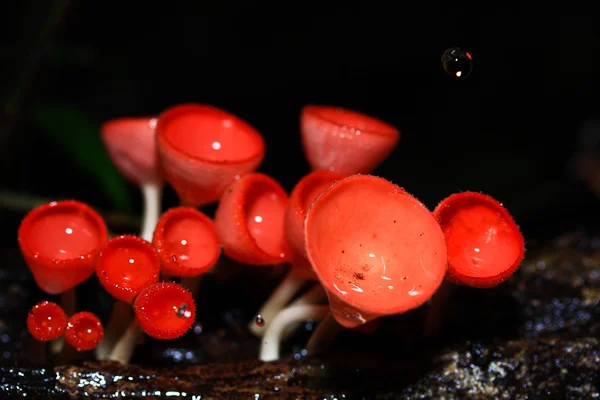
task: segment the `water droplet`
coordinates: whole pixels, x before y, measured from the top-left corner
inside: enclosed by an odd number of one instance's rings
[[[183,303],[179,308],[177,308],[176,312],[179,317],[183,317],[188,318],[191,316],[191,312],[189,310],[190,307],[189,306],[187,303]]]
[[[177,257],[174,253],[171,257],[171,258],[173,262],[177,262]]]
[[[444,70],[452,77],[456,79],[466,79],[471,73],[473,64],[472,57],[468,52],[458,47],[454,47],[446,50],[443,54],[441,59]]]
[[[257,315],[255,319],[255,321],[256,325],[260,327],[264,326],[265,322],[262,316],[261,315]]]

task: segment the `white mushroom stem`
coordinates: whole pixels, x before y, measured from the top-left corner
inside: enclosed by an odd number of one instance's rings
[[[327,299],[327,295],[324,289],[320,284],[315,284],[311,289],[301,296],[295,300],[289,305],[290,307],[299,305],[310,304],[319,304]],[[302,321],[294,324],[288,325],[284,330],[282,337],[282,341],[288,338],[302,325]]]
[[[64,312],[69,317],[76,313],[77,307],[77,298],[75,288],[73,288],[65,292],[60,295],[60,305]],[[65,341],[64,336],[62,336],[50,342],[50,350],[52,354],[59,354],[63,350]]]
[[[303,286],[306,282],[306,280],[299,277],[290,270],[260,309],[256,314],[261,316],[263,321],[265,322],[263,326],[259,326],[254,319],[248,325],[249,330],[255,335],[259,337],[263,336],[275,316],[284,308]]]
[[[112,361],[117,361],[123,364],[128,364],[131,359],[140,336],[142,333],[141,329],[136,319],[134,319],[116,344],[112,350],[108,359]]]
[[[328,314],[318,326],[310,338],[306,346],[307,354],[311,356],[321,354],[329,345],[338,334],[346,329],[338,323],[330,312]]]
[[[274,361],[280,359],[280,347],[282,335],[286,327],[290,325],[298,322],[311,320],[315,321],[319,321],[326,317],[329,313],[329,305],[316,305],[306,304],[285,308],[275,316],[265,333],[262,339],[259,358],[265,362]]]
[[[152,242],[154,231],[159,219],[161,210],[161,204],[162,190],[163,186],[162,183],[152,182],[154,183],[145,183],[141,185],[141,189],[143,198],[143,205],[144,209],[140,236],[145,240]]]
[[[117,341],[127,328],[132,318],[132,310],[130,305],[124,302],[116,300],[113,309],[106,327],[104,337],[98,346],[95,351],[98,360],[106,360],[110,354]]]

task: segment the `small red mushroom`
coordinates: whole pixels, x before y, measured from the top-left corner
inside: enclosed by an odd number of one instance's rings
[[[303,286],[308,281],[316,279],[306,255],[304,236],[304,224],[307,211],[314,200],[324,191],[336,181],[345,178],[340,174],[324,170],[317,170],[306,175],[299,181],[292,191],[286,208],[284,225],[286,234],[291,250],[293,267],[256,314],[261,316],[266,322],[261,325],[251,321],[248,326],[250,331],[257,336],[261,336],[277,313],[281,311]],[[292,332],[295,327],[291,327],[285,332],[284,336]],[[310,290],[310,296],[314,297],[315,290]],[[297,305],[305,299],[298,300]],[[321,288],[320,293],[323,293]]]
[[[86,351],[94,349],[99,344],[103,337],[104,331],[102,323],[97,316],[89,312],[78,312],[69,318],[65,334],[66,343],[80,351]]]
[[[157,250],[160,257],[163,272],[168,275],[178,277],[197,277],[208,271],[216,264],[221,252],[220,245],[213,222],[209,217],[194,208],[186,207],[176,207],[169,210],[161,216],[154,233],[153,243]]]
[[[505,281],[517,270],[525,254],[524,239],[518,227],[507,209],[498,201],[487,195],[475,192],[463,192],[449,196],[441,202],[434,211],[434,215],[438,220],[444,233],[448,249],[448,267],[446,279],[454,283],[480,288],[487,288],[495,286]]]
[[[142,192],[144,204],[144,214],[142,222],[141,237],[146,240],[151,241],[153,231],[160,214],[160,205],[162,189],[162,179],[160,175],[156,145],[155,130],[157,123],[157,118],[151,117],[131,117],[111,120],[101,126],[101,136],[110,158],[122,174],[131,181],[140,186]]]
[[[180,285],[175,283],[157,283],[143,290],[137,297],[134,303],[134,311],[138,322],[142,330],[148,335],[156,339],[166,340],[178,338],[187,332],[191,327],[195,319],[195,304],[190,292]]]
[[[42,301],[32,307],[27,316],[27,327],[29,332],[36,340],[43,341],[49,341],[54,340],[62,336],[67,326],[67,316],[61,307],[55,303],[47,301]]]
[[[71,200],[65,200],[51,203],[35,208],[23,219],[18,231],[18,240],[21,251],[30,270],[37,284],[41,289],[50,294],[58,294],[68,291],[89,278],[94,272],[96,259],[101,248],[107,240],[107,228],[99,214],[83,203]]]
[[[260,133],[246,122],[234,115],[218,108],[206,105],[187,104],[173,107],[165,111],[160,115],[157,126],[157,137],[158,153],[165,178],[173,187],[184,205],[198,207],[218,201],[224,190],[238,177],[253,171],[259,166],[265,156],[265,143]]]
[[[369,173],[377,167],[391,152],[397,144],[400,138],[400,131],[393,126],[376,118],[358,112],[337,107],[328,106],[308,105],[302,110],[301,119],[301,134],[305,154],[313,170],[323,169],[336,172],[346,176],[361,173]]]
[[[242,177],[229,186],[221,198],[215,214],[215,227],[219,238],[222,244],[225,255],[236,261],[252,265],[271,265],[278,264],[288,261],[290,257],[289,247],[285,236],[284,223],[284,217],[288,196],[280,184],[265,174],[257,173],[252,173]]]
[[[136,236],[128,235],[122,235],[109,240],[99,254],[96,269],[96,273],[100,282],[107,292],[116,299],[131,304],[139,292],[150,285],[158,282],[160,273],[160,261],[157,252],[152,244]]]

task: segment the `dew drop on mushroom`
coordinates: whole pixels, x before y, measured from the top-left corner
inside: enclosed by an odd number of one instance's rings
[[[473,65],[473,62],[471,54],[465,50],[458,47],[454,47],[446,50],[443,54],[441,59],[443,67],[447,74],[456,79],[466,79],[471,73]]]

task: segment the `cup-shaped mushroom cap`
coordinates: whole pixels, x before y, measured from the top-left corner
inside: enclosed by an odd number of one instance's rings
[[[101,128],[101,136],[110,158],[121,173],[128,179],[137,184],[149,183],[160,180],[157,155],[155,133],[157,118],[153,117],[133,117],[115,119],[104,123]]]
[[[152,244],[136,236],[128,235],[122,235],[109,240],[100,252],[96,267],[96,274],[101,284],[109,294],[118,300],[131,303],[137,294],[142,290],[158,281],[160,273],[160,261],[157,252]]]
[[[255,170],[263,160],[265,152],[265,143],[260,133],[247,123],[231,113],[211,106],[190,104],[172,107],[160,115],[157,126],[157,136],[158,152],[162,169],[166,179],[175,190],[183,204],[198,207],[218,201],[222,193],[236,178]]]
[[[310,265],[306,260],[306,253],[304,237],[304,226],[307,210],[317,197],[336,181],[345,178],[341,174],[324,170],[317,170],[306,175],[299,181],[292,191],[286,208],[285,221],[285,226],[287,238],[293,253],[294,264],[298,270],[299,265],[303,265],[311,269]]]
[[[311,105],[304,107],[301,116],[301,134],[305,154],[313,170],[323,169],[336,172],[348,176],[355,174],[372,172],[391,152],[396,146],[400,138],[400,131],[393,126],[376,118],[357,112],[336,107]]]
[[[343,326],[352,328],[381,316],[402,313],[417,307],[429,300],[443,280],[447,265],[447,253],[443,232],[430,211],[418,200],[396,185],[382,178],[366,175],[355,175],[336,182],[317,198],[308,211],[305,227],[305,238],[308,257],[320,281],[328,293],[333,316]]]
[[[221,248],[213,222],[210,218],[201,212],[191,207],[176,207],[169,210],[161,216],[154,233],[153,242],[158,251],[161,261],[163,272],[168,275],[179,277],[188,277],[199,276],[211,269],[217,262],[221,252]]]
[[[435,210],[434,214],[439,222],[445,235],[448,248],[448,259],[449,265],[446,278],[451,282],[479,288],[486,288],[495,286],[506,280],[517,270],[525,254],[524,239],[514,220],[506,208],[492,197],[477,192],[465,192],[452,195],[442,201]]]
[[[231,185],[222,196],[215,214],[215,227],[225,255],[236,261],[252,265],[272,265],[289,261],[289,246],[285,237],[284,220],[288,196],[280,184],[265,174],[253,173],[242,177]]]
[[[84,203],[70,200],[47,203],[32,210],[22,221],[18,231],[18,239],[20,248],[26,262],[37,284],[41,289],[50,294],[57,294],[62,293],[76,286],[87,279],[94,273],[97,256],[101,248],[108,239],[107,228],[101,216]]]

